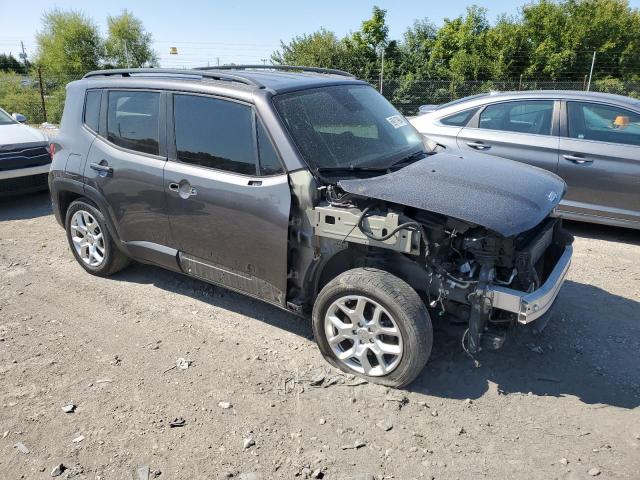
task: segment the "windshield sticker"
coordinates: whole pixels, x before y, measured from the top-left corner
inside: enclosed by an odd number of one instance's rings
[[[406,121],[402,116],[398,115],[392,115],[394,116],[387,117],[386,120],[396,129],[404,126],[408,124],[407,123]]]

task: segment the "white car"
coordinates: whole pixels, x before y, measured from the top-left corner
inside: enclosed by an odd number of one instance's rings
[[[11,115],[0,108],[0,196],[22,193],[28,193],[47,189],[48,175],[51,162],[50,148],[47,136],[35,129],[23,124],[26,120],[25,116],[15,113]]]

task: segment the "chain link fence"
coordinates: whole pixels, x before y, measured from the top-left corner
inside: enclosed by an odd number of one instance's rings
[[[555,90],[586,90],[588,86],[587,79],[576,81],[559,81],[524,78],[501,81],[476,81],[449,79],[415,80],[409,77],[383,79],[381,90],[379,78],[368,82],[378,90],[405,115],[416,115],[421,105],[441,104],[467,96],[494,91]],[[39,124],[44,122],[59,123],[64,105],[66,84],[81,77],[65,76],[51,76],[42,71],[41,80],[37,72],[32,75],[24,75],[0,72],[0,107],[11,113],[17,112],[25,115],[29,124]],[[588,88],[592,91],[607,92],[640,98],[640,82],[623,81],[614,78],[595,79]]]
[[[618,94],[636,98],[640,98],[640,81],[632,82],[611,78],[595,80],[589,85],[587,80],[581,81],[562,81],[527,79],[497,81],[441,80],[413,80],[409,78],[384,79],[380,90],[380,80],[369,81],[377,89],[399,110],[406,115],[417,115],[420,105],[436,105],[469,96],[495,91],[557,90],[586,90]]]

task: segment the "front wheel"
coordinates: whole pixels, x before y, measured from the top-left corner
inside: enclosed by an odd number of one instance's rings
[[[424,367],[430,355],[433,341],[433,329],[426,306],[414,289],[401,279],[385,271],[368,268],[357,268],[343,273],[327,284],[317,297],[313,310],[313,331],[320,350],[329,363],[347,372],[358,375],[372,382],[394,387],[403,387],[415,379]]]

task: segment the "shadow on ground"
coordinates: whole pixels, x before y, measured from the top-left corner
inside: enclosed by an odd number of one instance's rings
[[[563,224],[574,236],[607,241],[630,244],[631,245],[640,245],[640,230],[602,225],[563,220]]]
[[[640,405],[640,310],[640,303],[607,292],[599,288],[570,281],[565,284],[554,310],[554,317],[543,332],[536,336],[530,327],[515,329],[502,350],[495,352],[482,352],[477,358],[481,365],[477,369],[474,363],[461,349],[459,336],[453,335],[450,329],[436,329],[433,354],[428,366],[408,390],[445,398],[476,399],[484,395],[493,383],[502,395],[523,394],[578,397],[583,403],[609,405],[632,409]],[[165,270],[148,266],[134,265],[112,279],[140,283],[150,283],[174,294],[184,295],[258,320],[308,339],[312,336],[310,322],[262,302]],[[532,347],[540,347],[544,353],[532,352]]]
[[[193,298],[207,303],[218,308],[229,310],[242,315],[262,321],[268,324],[306,338],[312,339],[312,332],[310,322],[279,308],[266,303],[193,278],[157,267],[134,263],[127,269],[109,278],[118,281],[125,281],[143,284],[151,284],[168,292]]]
[[[0,197],[0,221],[21,220],[36,218],[52,214],[49,193],[45,192],[35,194],[6,197]]]
[[[640,405],[640,304],[632,300],[612,294],[595,286],[568,281],[562,290],[553,311],[553,317],[543,332],[536,336],[531,327],[521,327],[514,330],[501,350],[494,352],[481,352],[477,357],[479,368],[461,349],[459,337],[452,337],[450,330],[437,330],[435,336],[434,349],[430,362],[417,380],[410,386],[410,390],[444,398],[471,399],[480,398],[494,383],[498,393],[506,395],[531,393],[538,396],[575,396],[584,403],[609,405],[632,409]]]
[[[436,330],[434,350],[429,364],[409,389],[435,396],[460,399],[482,397],[489,388],[495,388],[504,395],[528,394],[558,396],[575,396],[585,403],[637,408],[640,404],[640,303],[615,295],[594,286],[567,281],[554,308],[555,316],[541,335],[534,335],[530,328],[518,328],[510,337],[502,350],[495,352],[483,352],[477,358],[481,366],[476,368],[473,361],[461,350],[459,336],[452,335],[450,330]],[[110,278],[116,281],[152,284],[168,292],[193,298],[261,321],[308,339],[312,334],[309,322],[270,305],[191,278],[155,267],[133,264],[130,268]],[[0,221],[28,219],[52,214],[47,193],[0,200]],[[574,235],[608,241],[640,244],[639,231],[570,222],[566,223]],[[540,347],[544,353],[533,352],[532,347]]]

